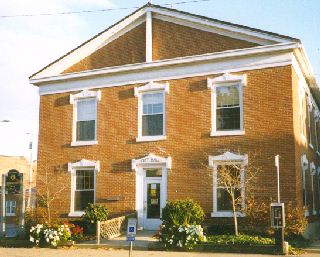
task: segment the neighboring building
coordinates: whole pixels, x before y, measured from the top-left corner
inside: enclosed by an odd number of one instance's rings
[[[29,160],[22,156],[0,156],[0,193],[1,197],[0,202],[0,218],[1,222],[0,234],[4,233],[7,235],[15,235],[18,227],[24,223],[24,211],[27,206],[28,208],[29,202],[31,207],[35,205],[35,194],[36,176],[37,162],[35,161],[31,164]],[[5,179],[8,175],[8,171],[16,170],[21,174],[23,174],[23,190],[19,189],[25,194],[16,194],[9,192],[5,185]],[[3,197],[3,189],[5,189],[5,197]],[[30,173],[31,175],[31,181],[30,178]],[[29,193],[31,190],[31,194]]]
[[[160,223],[161,211],[167,200],[191,198],[200,203],[209,218],[231,217],[230,203],[224,188],[216,184],[220,166],[232,161],[239,163],[245,174],[246,165],[252,163],[263,169],[258,175],[254,193],[258,199],[277,198],[276,170],[274,160],[275,155],[280,154],[281,199],[285,202],[292,201],[300,206],[305,205],[308,209],[306,216],[319,216],[319,160],[320,92],[300,40],[270,32],[208,18],[154,5],[148,4],[50,64],[30,77],[30,83],[39,87],[40,99],[40,121],[37,186],[39,190],[49,187],[52,192],[62,191],[51,204],[58,217],[80,217],[88,202],[104,203],[113,214],[137,210],[139,225],[147,229],[156,229]],[[52,179],[49,185],[43,182],[46,176]]]

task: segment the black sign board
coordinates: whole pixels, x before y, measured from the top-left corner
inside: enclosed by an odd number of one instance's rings
[[[14,169],[9,171],[7,177],[6,176],[6,181],[5,188],[9,195],[10,194],[17,194],[21,193],[22,184],[22,180],[23,174],[18,171]]]
[[[271,227],[276,228],[284,228],[285,226],[285,216],[284,207],[284,203],[271,203],[270,207],[271,209],[270,214],[271,212]]]

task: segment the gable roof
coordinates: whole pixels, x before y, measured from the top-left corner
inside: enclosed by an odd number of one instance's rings
[[[195,26],[201,29],[207,30],[211,30],[215,33],[221,34],[254,42],[258,42],[262,45],[266,45],[279,43],[294,42],[300,43],[299,39],[262,30],[207,17],[152,4],[148,3],[127,16],[115,24],[109,27],[83,43],[56,60],[52,62],[40,70],[29,77],[30,80],[59,75],[64,70],[102,47],[131,29],[145,21],[145,14],[148,12],[155,14],[155,18],[166,19],[180,23],[184,23],[188,26]]]

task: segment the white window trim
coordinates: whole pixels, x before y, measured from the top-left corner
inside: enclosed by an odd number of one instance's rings
[[[301,160],[302,176],[302,191],[304,188],[305,192],[304,199],[303,199],[305,203],[304,207],[307,207],[307,192],[306,181],[306,177],[308,166],[308,161],[306,156],[305,154],[301,156]],[[309,212],[307,209],[305,212],[305,216],[309,216]]]
[[[16,212],[12,212],[12,207],[13,209],[12,203],[15,203],[15,211],[16,209],[16,201],[11,200],[7,200],[6,202],[5,200],[5,210],[6,216],[12,216],[10,217],[15,216],[16,216]],[[10,211],[8,214],[7,209],[7,203],[9,203],[9,207]]]
[[[82,211],[75,211],[74,208],[74,194],[76,186],[76,171],[79,170],[93,170],[94,172],[94,204],[96,201],[96,175],[100,170],[100,161],[91,161],[83,159],[81,161],[74,163],[69,162],[68,165],[68,170],[71,174],[71,196],[70,211],[68,215],[70,217],[80,217],[86,212]]]
[[[312,103],[310,98],[308,98],[308,107],[307,105],[308,111],[307,109],[308,115],[307,113],[308,124],[309,140],[309,147],[312,149],[314,149],[312,140],[312,136],[311,121],[311,117],[312,107],[313,109]]]
[[[211,88],[211,129],[210,136],[225,136],[244,135],[245,133],[244,127],[243,102],[243,88],[246,84],[247,80],[246,78],[246,74],[238,75],[234,75],[226,73],[221,76],[214,78],[207,78],[207,85],[210,90]],[[221,131],[217,131],[216,124],[216,87],[221,86],[226,85],[239,85],[239,92],[240,114],[240,130]]]
[[[101,90],[95,91],[84,90],[79,93],[70,95],[70,104],[73,104],[73,115],[72,136],[72,141],[70,145],[73,146],[85,146],[94,145],[98,144],[97,137],[97,124],[98,108],[97,104],[101,99]],[[79,100],[83,100],[86,99],[95,99],[96,101],[96,107],[95,128],[95,140],[89,141],[77,141],[76,137],[77,133],[76,129],[77,127],[77,101]]]
[[[315,145],[316,153],[319,157],[320,155],[319,148],[319,144],[318,140],[320,139],[318,134],[319,124],[320,126],[319,121],[319,117],[315,111],[314,114],[314,122],[315,138]]]
[[[303,142],[306,142],[307,140],[305,133],[306,133],[306,129],[305,127],[306,125],[303,119],[304,118],[303,109],[303,101],[305,100],[306,94],[302,80],[299,80],[298,85],[299,83],[299,97],[300,121],[300,132],[301,138]]]
[[[168,82],[164,83],[156,83],[152,81],[147,84],[143,86],[134,88],[134,94],[138,99],[138,137],[136,138],[136,142],[141,142],[156,141],[165,140],[167,139],[166,134],[166,95],[169,94],[169,84]],[[158,92],[163,93],[163,135],[149,136],[142,136],[142,121],[143,107],[142,96],[145,94],[156,93],[160,93]]]
[[[224,153],[224,154],[216,156],[209,156],[209,166],[213,168],[213,212],[211,213],[211,217],[233,217],[233,212],[231,211],[218,211],[217,208],[217,170],[219,165],[225,165],[229,163],[235,163],[240,165],[241,166],[242,188],[241,187],[242,202],[241,204],[243,209],[245,206],[245,189],[244,180],[245,172],[245,168],[248,164],[248,156],[247,154],[243,155],[240,155],[229,152]],[[241,212],[236,212],[237,217],[245,217],[245,214]]]
[[[312,162],[311,161],[310,166],[311,183],[312,200],[312,214],[315,215],[316,213],[315,199],[316,200],[314,185],[314,178],[316,174],[317,170],[316,172],[316,167],[314,163]]]

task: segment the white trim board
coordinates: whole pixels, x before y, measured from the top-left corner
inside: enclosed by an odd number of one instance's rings
[[[52,76],[35,79],[30,79],[30,83],[40,86],[41,83],[54,81],[61,80],[73,79],[83,77],[87,77],[97,75],[102,75],[120,72],[127,72],[133,70],[137,70],[145,68],[159,68],[164,66],[177,64],[182,65],[184,64],[217,59],[248,56],[258,54],[266,54],[275,52],[292,50],[300,46],[299,44],[295,43],[279,43],[281,44],[254,47],[241,49],[229,50],[220,52],[210,53],[199,55],[180,57],[170,59],[160,60],[149,63],[145,63],[129,64],[120,66],[110,67],[99,69],[78,72],[72,73],[60,74],[56,76]]]
[[[273,67],[277,67],[291,65],[292,61],[292,54],[289,52],[285,53],[275,53],[263,55],[262,54],[251,56],[236,57],[225,60],[217,58],[209,61],[207,60],[195,63],[189,63],[185,65],[177,64],[164,66],[160,69],[154,69],[152,64],[148,67],[142,67],[139,69],[128,70],[127,72],[121,72],[113,74],[106,74],[103,76],[96,76],[89,78],[82,78],[70,80],[45,83],[45,85],[39,87],[39,94],[43,95],[61,93],[86,89],[93,89],[127,85],[132,84],[147,83],[151,81],[157,81],[177,79],[199,76],[213,75],[228,72],[235,72]]]

